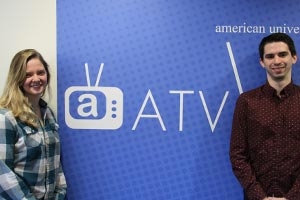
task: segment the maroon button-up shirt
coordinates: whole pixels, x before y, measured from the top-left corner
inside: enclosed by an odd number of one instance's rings
[[[300,104],[300,87],[295,85],[292,82],[282,90],[280,97],[276,94],[276,90],[267,83],[260,87],[244,93],[240,95],[237,101],[233,119],[230,149],[230,155],[233,171],[243,187],[249,200],[261,200],[266,196],[284,197],[290,200],[300,200]]]

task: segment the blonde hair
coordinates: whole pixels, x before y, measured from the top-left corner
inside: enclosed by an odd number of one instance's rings
[[[34,58],[39,59],[45,68],[47,75],[47,86],[45,90],[49,88],[50,75],[48,67],[49,67],[47,63],[39,52],[33,49],[24,49],[16,54],[13,58],[11,62],[4,90],[0,99],[0,107],[5,108],[11,110],[13,114],[16,118],[29,125],[36,127],[38,126],[38,116],[33,112],[31,104],[28,99],[24,94],[22,86],[25,81],[26,77],[26,70],[28,61]],[[42,97],[45,92],[44,90]]]

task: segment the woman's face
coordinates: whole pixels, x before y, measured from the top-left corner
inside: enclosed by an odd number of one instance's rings
[[[35,98],[39,99],[45,90],[47,86],[47,74],[46,70],[44,66],[38,58],[34,58],[30,60],[29,60],[27,64],[26,71],[26,77],[24,82],[22,86],[25,94],[29,99],[33,99]]]

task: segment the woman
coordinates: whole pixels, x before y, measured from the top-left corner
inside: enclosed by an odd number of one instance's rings
[[[48,65],[40,53],[33,49],[26,49],[17,53],[12,60],[3,94],[0,98],[0,195],[1,199],[65,199],[66,191],[66,183],[60,160],[60,146],[58,132],[58,125],[52,111],[47,104],[42,98],[46,90],[49,86],[50,76]]]

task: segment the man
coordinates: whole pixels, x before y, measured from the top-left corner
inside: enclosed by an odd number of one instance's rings
[[[281,33],[274,33],[262,39],[259,46],[260,62],[261,66],[266,70],[266,83],[260,87],[244,93],[240,95],[237,101],[233,118],[231,139],[230,146],[230,157],[234,173],[244,189],[244,200],[300,200],[300,97],[300,88],[292,82],[292,66],[297,62],[297,56],[293,40],[288,35]]]

